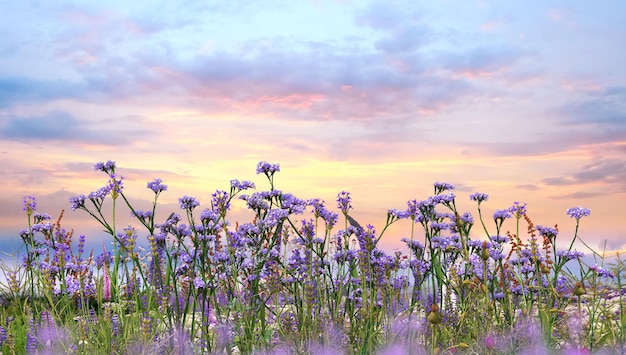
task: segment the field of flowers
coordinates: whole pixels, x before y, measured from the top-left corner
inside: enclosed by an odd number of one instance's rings
[[[1,286],[0,347],[2,354],[443,354],[626,353],[625,262],[618,257],[609,264],[590,248],[595,264],[586,264],[580,251],[573,250],[581,219],[591,212],[579,206],[567,211],[577,229],[571,239],[559,236],[557,228],[533,224],[525,204],[517,202],[487,217],[481,214],[481,204],[488,200],[488,194],[476,193],[466,197],[476,202],[477,215],[457,210],[453,185],[435,182],[433,195],[423,200],[408,200],[406,210],[389,210],[381,233],[369,225],[361,225],[351,217],[351,198],[348,192],[339,193],[334,207],[318,199],[304,200],[274,187],[274,175],[280,171],[279,165],[260,161],[256,173],[266,175],[270,188],[260,192],[252,182],[232,180],[228,190],[217,190],[204,210],[193,196],[180,197],[180,211],[163,221],[155,221],[159,196],[168,188],[159,178],[146,184],[153,201],[151,210],[136,210],[123,191],[124,183],[113,161],[95,164],[95,170],[106,174],[107,184],[93,193],[70,198],[70,207],[99,223],[110,237],[102,251],[85,251],[85,236],[76,236],[62,225],[62,218],[37,211],[35,197],[24,197],[26,229],[21,232],[24,252],[17,268],[1,265],[7,282]],[[390,254],[377,246],[389,224],[410,222],[411,234],[403,239],[407,250]],[[233,203],[245,204],[255,217],[244,224],[229,224],[228,213]],[[136,224],[119,230],[115,223],[116,214],[130,212]],[[505,232],[502,227],[507,218],[516,223],[513,231]],[[147,249],[138,248],[139,238],[146,238]]]

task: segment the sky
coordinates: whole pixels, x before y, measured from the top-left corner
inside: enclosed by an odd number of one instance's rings
[[[591,215],[582,219],[579,234],[593,249],[611,251],[626,250],[626,64],[626,2],[618,0],[594,1],[333,1],[329,0],[273,1],[56,1],[0,0],[0,166],[0,239],[8,249],[20,244],[18,233],[28,222],[22,210],[22,196],[36,196],[39,210],[57,217],[65,209],[62,225],[98,245],[102,238],[101,228],[83,212],[69,209],[69,197],[94,191],[107,182],[104,173],[92,171],[95,162],[114,160],[124,180],[125,192],[137,207],[148,208],[152,195],[145,183],[159,177],[170,187],[160,198],[159,217],[180,211],[177,202],[182,195],[196,196],[204,209],[216,189],[228,189],[230,179],[253,180],[259,190],[269,189],[265,177],[254,174],[259,160],[281,164],[275,187],[303,198],[321,197],[334,211],[338,192],[351,191],[356,220],[382,229],[388,208],[406,208],[406,201],[430,197],[435,181],[454,183],[459,209],[477,216],[476,205],[468,199],[473,191],[490,194],[482,208],[488,228],[495,233],[491,214],[518,201],[526,204],[534,224],[559,227],[558,247],[567,248],[574,234],[575,221],[566,216],[567,208],[581,206],[591,209]],[[387,249],[403,248],[400,239],[409,235],[410,221],[399,221],[387,231],[380,244]],[[247,222],[243,200],[233,205],[231,224]],[[515,224],[508,220],[503,229],[515,232]],[[477,226],[474,238],[486,238]],[[576,249],[587,250],[577,241]]]

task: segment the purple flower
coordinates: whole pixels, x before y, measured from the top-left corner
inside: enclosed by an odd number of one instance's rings
[[[455,186],[451,184],[443,182],[435,182],[434,185],[435,190],[435,194],[439,194],[444,191],[451,190],[455,189]]]
[[[94,166],[94,170],[97,171],[99,170],[104,172],[108,174],[113,174],[115,170],[115,162],[109,160],[105,163],[101,162],[96,163]]]
[[[420,207],[418,201],[414,199],[414,200],[407,201],[407,205],[408,207],[406,211],[407,215],[407,218],[409,218],[415,222],[422,222],[424,218],[420,210]]]
[[[250,189],[254,189],[256,187],[254,183],[250,181],[246,181],[246,180],[240,182],[239,180],[235,179],[234,179],[230,181],[231,186],[231,190],[233,190],[233,189],[238,192],[244,190]]]
[[[501,244],[504,243],[508,242],[511,239],[507,236],[504,236],[497,235],[493,236],[490,236],[490,240],[493,242]]]
[[[602,277],[611,278],[611,279],[615,278],[615,275],[609,271],[596,264],[594,264],[594,266],[589,267],[589,270],[591,270],[595,272],[597,276]]]
[[[590,209],[584,208],[580,206],[576,207],[570,208],[566,211],[568,216],[569,214],[570,218],[574,218],[578,221],[581,218],[585,216],[589,216],[590,214]]]
[[[505,209],[501,210],[496,210],[493,215],[494,220],[498,220],[499,218],[502,222],[505,219],[513,217],[510,211],[511,210]]]
[[[155,194],[158,194],[163,191],[167,191],[168,186],[162,183],[162,179],[158,178],[157,177],[154,181],[150,182],[147,183],[147,188],[151,189]]]
[[[194,197],[186,196],[184,196],[180,198],[179,199],[180,208],[183,209],[190,211],[194,209],[195,207],[199,206],[199,204],[198,200]]]
[[[282,195],[282,208],[288,210],[290,214],[300,214],[304,212],[306,208],[306,201],[298,198],[291,194],[287,193]]]
[[[348,214],[349,209],[352,209],[350,193],[345,191],[343,191],[338,194],[337,201],[337,205],[343,214]]]
[[[527,212],[527,203],[521,204],[517,201],[513,203],[513,204],[509,209],[510,212],[517,218],[521,217],[523,215]]]
[[[206,287],[205,283],[202,279],[201,277],[196,277],[194,280],[194,286],[198,289],[202,289]]]
[[[213,210],[218,211],[221,215],[225,215],[226,211],[230,209],[230,202],[231,196],[228,192],[221,190],[216,190],[212,195],[211,206]]]
[[[470,212],[466,212],[460,216],[461,221],[468,224],[473,224],[474,222],[473,217]]]
[[[102,187],[98,190],[89,194],[89,199],[92,200],[101,200],[105,199],[108,194],[110,193],[111,189],[111,185],[107,185],[107,186]]]
[[[579,251],[559,251],[555,254],[559,257],[562,258],[566,261],[567,261],[580,258],[584,256],[584,253]]]
[[[81,195],[68,198],[71,205],[71,209],[74,210],[81,208],[85,208],[85,202],[86,198],[84,194],[83,196],[81,193]]]
[[[538,225],[534,228],[539,231],[542,236],[546,237],[553,238],[557,236],[558,232],[555,227],[549,227]]]
[[[470,195],[470,200],[476,201],[480,204],[481,202],[489,200],[488,199],[488,195],[489,194],[476,192]]]
[[[275,172],[279,172],[280,168],[279,164],[271,164],[265,161],[262,161],[258,163],[256,171],[257,175],[262,173],[269,176],[274,174]]]
[[[33,212],[37,211],[36,210],[36,201],[35,197],[31,196],[26,196],[24,197],[23,198],[23,211],[26,212],[29,217]]]

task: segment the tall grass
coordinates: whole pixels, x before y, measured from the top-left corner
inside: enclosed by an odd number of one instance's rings
[[[625,263],[619,256],[607,266],[601,254],[589,249],[596,263],[587,266],[582,253],[573,249],[581,219],[591,212],[579,206],[566,211],[576,224],[576,232],[568,241],[559,236],[557,227],[535,226],[525,205],[517,202],[485,219],[480,207],[489,197],[477,192],[469,197],[477,203],[478,220],[470,213],[457,210],[453,185],[435,182],[433,195],[423,200],[409,200],[405,210],[390,209],[380,234],[372,225],[362,226],[350,216],[352,202],[349,192],[338,193],[336,213],[319,199],[304,200],[275,188],[274,175],[281,170],[278,164],[259,163],[256,173],[266,175],[270,189],[247,193],[256,188],[252,182],[232,180],[229,190],[216,190],[206,208],[199,212],[200,203],[191,196],[180,197],[181,214],[173,213],[163,222],[156,222],[159,196],[168,189],[159,178],[146,185],[153,195],[152,209],[138,211],[124,193],[123,179],[117,174],[115,163],[108,161],[94,167],[107,175],[107,184],[95,192],[70,198],[70,208],[87,213],[109,236],[100,251],[84,251],[85,236],[74,237],[72,230],[62,228],[62,213],[53,223],[50,215],[36,212],[35,197],[23,199],[27,228],[20,233],[25,245],[23,259],[2,267],[7,282],[1,286],[0,343],[2,353],[55,354],[59,353],[98,354],[154,353],[269,354],[343,353],[347,354],[450,353],[562,353],[595,352],[622,353],[626,352]],[[404,239],[407,251],[389,254],[377,245],[392,223],[411,223],[411,234]],[[231,225],[227,217],[232,203],[244,203],[255,217],[247,223]],[[137,223],[122,229],[115,224],[116,215],[127,208]],[[503,233],[503,224],[508,218],[515,222],[515,230]],[[140,237],[150,248],[139,248]],[[492,220],[496,234],[488,232]]]

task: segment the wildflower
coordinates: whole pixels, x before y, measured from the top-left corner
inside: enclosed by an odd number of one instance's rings
[[[481,202],[489,200],[488,199],[488,195],[489,194],[476,192],[470,195],[470,200],[475,201],[476,201],[480,204]]]
[[[108,301],[111,300],[111,281],[108,273],[108,269],[105,269],[103,277],[103,293],[102,295],[104,300]]]
[[[101,162],[96,163],[94,166],[94,170],[97,171],[102,171],[108,174],[114,174],[115,170],[115,162],[109,160],[105,163]]]
[[[594,264],[594,266],[589,267],[589,270],[591,270],[595,272],[597,276],[602,277],[611,278],[611,279],[615,278],[615,275],[609,271],[596,264]]]
[[[205,283],[202,279],[201,277],[196,277],[194,280],[194,286],[198,289],[202,289],[206,287]]]
[[[537,229],[541,235],[545,237],[551,238],[551,239],[557,236],[558,232],[559,231],[555,228],[551,227],[547,227],[538,225],[538,226],[535,227],[536,231]]]
[[[280,172],[280,168],[279,164],[271,164],[265,161],[262,161],[258,163],[256,171],[257,175],[262,173],[268,176],[272,175],[276,172]]]
[[[111,185],[107,185],[107,186],[102,187],[98,190],[89,194],[89,199],[93,201],[100,201],[100,202],[105,199],[107,195],[111,192]]]
[[[566,261],[572,260],[574,259],[578,259],[584,256],[584,253],[579,251],[559,251],[556,253],[557,257],[561,258]]]
[[[424,219],[419,207],[418,201],[414,199],[407,202],[408,207],[406,211],[407,215],[407,217],[411,219],[414,222],[422,222]]]
[[[570,208],[566,211],[568,216],[569,214],[570,218],[574,218],[578,221],[581,218],[585,216],[589,216],[590,214],[590,209],[584,208],[580,206],[576,207]]]
[[[238,192],[244,190],[257,188],[253,182],[249,181],[240,181],[236,179],[234,179],[230,181],[231,187],[231,191],[234,191]]]
[[[194,197],[186,196],[184,196],[180,198],[179,199],[180,208],[183,209],[188,210],[190,213],[195,207],[199,206],[199,204],[198,200]]]
[[[286,193],[288,194],[283,194],[281,198],[282,202],[282,208],[288,210],[290,214],[300,214],[304,212],[306,208],[306,201],[298,198],[296,196]]]
[[[468,224],[472,224],[474,223],[473,216],[468,212],[464,212],[460,217],[461,221]]]
[[[510,212],[518,219],[525,214],[526,214],[527,210],[527,205],[525,202],[523,205],[516,201],[513,204],[509,209]]]
[[[231,196],[228,192],[221,190],[217,190],[212,194],[211,207],[212,209],[219,212],[221,216],[225,216],[227,212],[230,208],[230,204]]]
[[[436,182],[432,185],[434,185],[435,193],[435,195],[437,195],[445,191],[452,190],[456,189],[455,188],[455,186],[451,184],[443,182]]]
[[[81,208],[85,208],[85,202],[86,198],[84,194],[83,196],[81,193],[81,195],[68,198],[71,205],[71,209],[74,210]]]
[[[496,210],[493,215],[494,220],[502,220],[513,217],[510,211],[511,210],[506,209],[502,210]]]
[[[490,239],[492,242],[500,244],[508,242],[511,239],[507,236],[503,236],[497,235],[495,236],[491,236]]]
[[[337,201],[337,206],[345,216],[348,214],[349,209],[352,209],[350,192],[343,191],[338,194]]]
[[[31,216],[36,210],[36,201],[35,197],[31,196],[25,196],[23,199],[23,206],[24,204],[23,211],[29,216]]]
[[[161,191],[166,191],[168,187],[164,184],[162,183],[162,179],[158,178],[157,177],[154,181],[150,182],[147,183],[147,188],[151,189],[154,193],[158,195]]]

